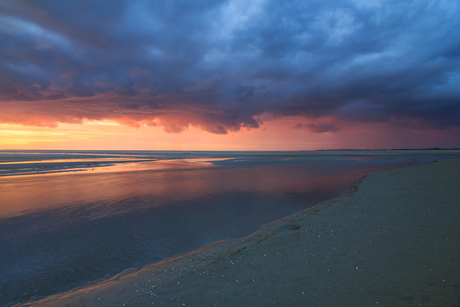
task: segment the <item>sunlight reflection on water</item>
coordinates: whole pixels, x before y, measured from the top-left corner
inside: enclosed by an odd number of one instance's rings
[[[131,155],[111,155],[110,158],[119,162],[85,171],[0,177],[0,264],[2,271],[0,278],[0,301],[18,302],[31,297],[36,289],[35,295],[47,295],[68,289],[134,267],[157,261],[218,240],[243,237],[257,230],[261,225],[294,213],[320,202],[338,196],[362,176],[370,172],[396,166],[433,161],[436,157],[377,157],[362,159],[358,157],[298,157],[210,156],[182,157],[177,154]],[[59,172],[59,167],[82,161],[65,161],[60,157],[45,161]],[[86,161],[107,161],[108,157],[92,155]],[[39,159],[29,159],[29,163],[36,163]],[[133,162],[134,158],[146,162]]]

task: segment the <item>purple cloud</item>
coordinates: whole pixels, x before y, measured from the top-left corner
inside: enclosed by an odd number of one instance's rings
[[[0,122],[45,125],[54,125],[58,122],[80,122],[85,119],[113,119],[131,125],[147,123],[163,126],[167,132],[180,132],[192,125],[209,132],[222,134],[244,128],[259,128],[258,115],[265,114],[277,117],[296,115],[314,119],[335,118],[341,122],[391,122],[396,125],[440,129],[460,125],[460,6],[456,0],[422,1],[256,1],[169,1],[162,3],[146,1],[10,1],[0,2]],[[341,125],[332,123],[306,123],[302,127],[313,132],[338,131]]]

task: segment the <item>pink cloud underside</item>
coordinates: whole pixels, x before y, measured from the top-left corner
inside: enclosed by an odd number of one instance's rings
[[[244,116],[229,116],[224,110],[218,111],[209,109],[205,107],[176,103],[156,103],[154,107],[150,107],[146,104],[134,101],[126,102],[119,98],[114,98],[107,95],[99,95],[95,97],[91,97],[84,100],[80,99],[69,99],[46,101],[16,101],[0,102],[0,123],[17,124],[26,126],[49,127],[57,127],[59,123],[81,124],[87,121],[111,120],[125,126],[138,128],[144,126],[163,127],[164,132],[173,133],[180,133],[192,126],[207,132],[217,134],[226,134],[230,131],[238,131],[242,128],[258,128],[258,122],[252,118],[244,118]]]

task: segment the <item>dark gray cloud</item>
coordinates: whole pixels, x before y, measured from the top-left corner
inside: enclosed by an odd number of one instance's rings
[[[418,129],[429,128],[441,129],[460,125],[460,6],[457,0],[422,1],[382,1],[376,0],[320,1],[33,1],[6,0],[0,3],[0,122],[53,125],[57,122],[80,122],[84,119],[113,119],[135,126],[140,123],[164,126],[166,131],[179,132],[191,125],[213,133],[236,131],[242,127],[259,128],[257,116],[263,114],[274,116],[302,116],[311,121],[301,127],[313,132],[337,131],[348,122],[389,122]],[[342,122],[332,124],[331,119]]]

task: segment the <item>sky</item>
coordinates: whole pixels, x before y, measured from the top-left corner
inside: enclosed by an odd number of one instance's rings
[[[368,149],[460,147],[460,2],[456,0],[339,0],[283,0],[172,1],[115,0],[83,1],[1,0],[0,5],[0,149],[88,149],[175,150],[304,150],[353,148]]]

